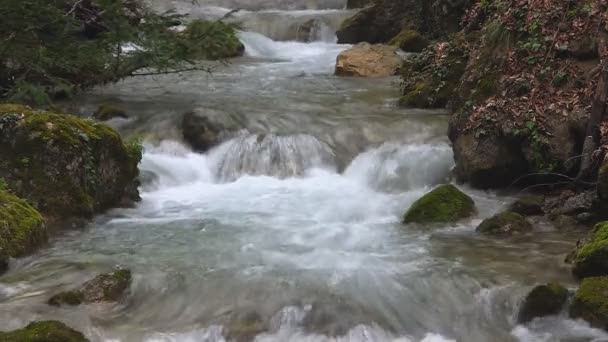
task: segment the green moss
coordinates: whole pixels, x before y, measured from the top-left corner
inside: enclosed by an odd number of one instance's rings
[[[476,231],[481,233],[490,234],[505,234],[520,233],[529,231],[532,229],[532,225],[521,215],[510,211],[505,211],[485,220],[477,227]]]
[[[70,328],[61,322],[55,321],[42,321],[32,323],[22,329],[10,332],[0,332],[0,342],[88,342],[84,335]]]
[[[592,231],[586,243],[584,244],[575,252],[573,260],[574,264],[573,269],[573,273],[578,277],[583,278],[593,276],[599,276],[608,275],[608,222],[604,222],[596,225]]]
[[[518,316],[518,323],[526,323],[535,318],[545,316],[558,314],[568,298],[569,293],[567,289],[558,283],[550,283],[548,284],[536,286],[526,297],[523,302]]]
[[[396,36],[390,40],[389,45],[396,46],[404,51],[409,52],[420,52],[426,48],[429,44],[429,41],[417,32],[417,31],[409,29],[405,29]]]
[[[582,318],[588,321],[594,326],[602,328],[608,328],[608,277],[590,277],[592,278],[587,278],[582,281],[574,297],[574,300],[571,306],[570,311],[571,316],[577,318]]]
[[[74,306],[82,304],[84,300],[84,295],[81,291],[71,290],[73,291],[68,291],[60,293],[50,298],[47,303],[52,306],[56,306],[67,305]]]
[[[431,84],[425,81],[419,81],[414,84],[413,89],[406,93],[401,97],[399,101],[402,106],[421,108],[426,108],[431,107],[431,101],[430,96],[433,90]]]
[[[410,223],[452,222],[467,217],[474,213],[475,209],[475,205],[473,200],[454,186],[450,184],[446,184],[438,187],[425,195],[414,203],[405,214],[403,223]]]
[[[3,254],[13,257],[23,256],[30,253],[37,247],[47,241],[47,233],[43,219],[39,212],[34,209],[29,203],[5,191],[0,191],[0,249]]]

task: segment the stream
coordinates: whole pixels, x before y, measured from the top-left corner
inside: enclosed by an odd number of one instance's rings
[[[533,234],[505,239],[478,236],[474,229],[483,219],[501,210],[513,200],[513,195],[479,191],[461,186],[477,202],[478,214],[457,224],[427,227],[401,224],[402,215],[415,200],[438,184],[449,180],[454,163],[447,136],[447,112],[397,108],[399,78],[339,78],[332,75],[337,54],[350,46],[336,44],[333,32],[350,13],[343,0],[273,0],[155,1],[151,3],[163,10],[172,6],[194,17],[219,18],[234,8],[242,8],[233,19],[242,22],[244,31],[239,33],[247,54],[226,64],[211,64],[213,71],[133,78],[82,95],[71,104],[77,112],[92,113],[100,103],[111,102],[125,108],[132,117],[109,122],[126,134],[142,134],[147,138],[140,170],[148,176],[140,189],[142,200],[135,208],[111,210],[87,225],[54,234],[50,246],[29,257],[11,261],[10,271],[0,277],[0,330],[18,329],[33,320],[54,319],[63,321],[96,342],[222,342],[233,331],[251,332],[236,340],[266,342],[392,341],[396,342],[608,341],[608,334],[561,315],[534,320],[525,326],[515,324],[520,301],[535,284],[556,280],[574,289],[576,284],[563,260],[579,235],[558,230],[538,219]],[[72,288],[119,265],[133,270],[134,279],[128,296],[119,303],[55,308],[44,304],[51,295]],[[213,112],[240,130],[238,134],[205,154],[194,153],[181,141],[180,116],[187,111]],[[300,25],[312,18],[320,23],[309,43],[293,41]]]

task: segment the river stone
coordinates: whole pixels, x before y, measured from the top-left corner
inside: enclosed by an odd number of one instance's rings
[[[591,277],[583,280],[575,294],[573,302],[570,308],[570,316],[574,318],[581,318],[589,322],[592,326],[603,329],[608,330],[608,277]]]
[[[114,105],[108,104],[102,104],[93,115],[94,118],[101,121],[107,121],[114,118],[128,118],[127,113],[121,108]]]
[[[526,218],[519,214],[510,211],[506,211],[495,215],[482,221],[480,225],[476,228],[476,232],[493,235],[508,235],[528,232],[532,230],[532,224],[527,221]]]
[[[114,302],[120,300],[130,287],[132,278],[130,270],[118,270],[111,273],[101,274],[84,284],[80,289],[63,292],[56,295],[50,298],[47,303],[52,306],[71,305],[69,306],[79,305],[83,303],[110,302]]]
[[[558,314],[568,299],[568,290],[559,284],[555,283],[548,283],[548,284],[536,286],[526,297],[523,302],[518,315],[518,323],[526,323],[534,319],[534,318]]]
[[[227,138],[231,136],[233,132],[237,130],[237,123],[230,118],[227,113],[210,109],[199,109],[184,114],[181,122],[182,134],[185,141],[195,150],[201,152],[205,152],[224,141]]]
[[[596,225],[587,237],[577,245],[576,249],[571,254],[568,259],[573,265],[572,273],[577,277],[582,278],[600,276],[608,276],[608,222],[604,222]]]
[[[228,341],[244,342],[253,341],[256,336],[268,330],[268,326],[262,315],[254,310],[250,310],[236,314],[232,317],[226,328],[226,337]]]
[[[83,334],[67,326],[63,323],[56,321],[39,321],[28,324],[25,328],[9,332],[0,332],[0,341],[5,342],[88,342],[89,340],[85,338]]]
[[[515,213],[525,216],[543,215],[544,197],[537,195],[524,195],[513,202],[509,206],[508,210]]]
[[[475,203],[470,197],[451,184],[445,184],[439,186],[413,203],[404,216],[403,223],[442,223],[453,222],[471,216],[475,211]]]
[[[378,44],[374,45],[366,43],[361,43],[340,53],[337,58],[335,73],[338,76],[382,77],[386,77],[396,75],[403,60],[398,56],[396,47]]]

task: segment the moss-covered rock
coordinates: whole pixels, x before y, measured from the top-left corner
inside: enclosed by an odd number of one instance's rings
[[[430,42],[423,36],[419,32],[410,29],[406,29],[401,31],[398,35],[394,37],[389,41],[389,45],[393,45],[398,47],[402,50],[408,52],[421,52],[428,46]]]
[[[580,285],[574,297],[573,303],[570,308],[570,315],[574,318],[582,318],[589,322],[592,326],[604,329],[608,329],[608,277],[591,277],[583,280]]]
[[[125,110],[121,108],[111,104],[102,104],[93,115],[94,118],[101,121],[106,121],[115,118],[129,118]]]
[[[89,340],[85,338],[83,334],[74,330],[62,323],[57,321],[40,321],[31,323],[24,328],[10,332],[0,332],[0,341],[3,342],[88,342]]]
[[[101,274],[84,284],[80,289],[72,290],[60,293],[50,298],[47,303],[52,306],[71,305],[69,306],[79,305],[83,303],[112,302],[120,300],[130,287],[132,279],[131,271],[124,269],[109,273]]]
[[[11,194],[6,191],[0,191],[0,273],[8,267],[8,257],[19,257],[29,254],[41,245],[47,242],[47,232],[44,220],[39,212],[35,209],[26,201]]]
[[[572,255],[571,261],[573,264],[573,274],[580,278],[608,275],[608,222],[604,222],[596,225],[587,238],[577,248]]]
[[[5,104],[0,106],[0,177],[4,179],[15,194],[26,199],[49,220],[62,220],[70,218],[89,218],[95,213],[138,198],[136,181],[141,154],[141,149],[124,143],[117,131],[106,125],[64,114],[36,111],[26,106]]]
[[[476,229],[477,232],[486,234],[503,235],[515,234],[528,232],[532,230],[532,225],[522,215],[509,211],[505,211],[484,220],[482,222]]]
[[[550,283],[534,287],[530,293],[526,297],[523,302],[518,315],[518,323],[526,323],[534,319],[534,318],[558,314],[566,302],[569,294],[567,289],[561,285],[556,283]]]
[[[509,211],[525,216],[543,215],[544,198],[543,196],[533,195],[526,195],[519,198],[509,205]]]
[[[406,213],[403,220],[404,223],[416,223],[453,222],[471,215],[475,212],[475,203],[470,197],[451,184],[445,184],[439,186],[412,204],[412,205]]]
[[[194,20],[188,24],[185,30],[178,35],[177,39],[184,50],[184,55],[188,56],[188,58],[214,60],[236,57],[243,55],[245,48],[238,38],[236,28],[234,25],[220,21]]]

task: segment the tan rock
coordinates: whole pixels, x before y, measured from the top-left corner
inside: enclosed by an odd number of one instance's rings
[[[398,56],[396,47],[381,44],[373,45],[366,43],[360,43],[347,50],[344,51],[338,55],[336,65],[335,74],[339,76],[383,77],[393,76],[397,73],[402,63],[402,59]]]

